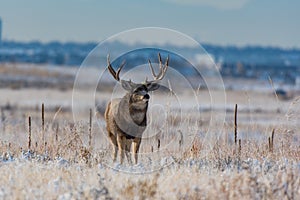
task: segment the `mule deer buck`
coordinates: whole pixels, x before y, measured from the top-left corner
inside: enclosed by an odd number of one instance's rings
[[[113,160],[115,163],[119,151],[120,162],[122,165],[125,153],[129,163],[133,164],[130,155],[131,145],[135,164],[138,162],[138,154],[143,133],[145,131],[147,124],[147,114],[148,104],[150,97],[148,92],[156,90],[159,88],[158,82],[163,79],[167,70],[169,61],[169,55],[163,65],[162,63],[161,54],[158,54],[160,72],[156,75],[149,58],[149,64],[154,80],[150,81],[146,80],[142,83],[135,83],[130,80],[121,80],[119,75],[125,63],[124,63],[115,71],[110,63],[109,54],[107,57],[108,70],[115,80],[121,83],[122,88],[127,91],[126,95],[122,98],[113,99],[108,104],[105,111],[106,128],[108,132],[108,135],[113,147]]]

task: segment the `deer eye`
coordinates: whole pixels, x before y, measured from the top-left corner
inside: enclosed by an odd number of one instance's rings
[[[138,88],[137,90],[136,88],[133,92],[134,94],[138,94],[139,92]]]

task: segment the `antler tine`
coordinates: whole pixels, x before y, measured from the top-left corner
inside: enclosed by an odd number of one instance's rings
[[[168,66],[169,64],[169,56],[168,54],[167,59],[165,63],[165,66]]]
[[[124,60],[121,65],[118,69],[116,75],[120,81],[119,75],[120,73],[120,72],[124,66],[126,62]]]
[[[117,73],[112,67],[110,61],[110,56],[108,53],[107,57],[107,61],[108,67],[107,67],[109,71],[114,78],[115,80],[120,81],[120,77],[119,76],[120,72],[124,66],[125,64],[125,60],[117,70]]]
[[[156,76],[156,80],[160,80],[163,79],[167,70],[169,61],[169,54],[166,61],[164,65],[162,65],[162,62],[161,57],[159,52],[158,56],[159,56],[160,67],[160,71],[157,77]]]
[[[167,59],[165,63],[163,71],[164,71],[163,74],[163,78],[168,68],[169,64],[169,56],[168,54]]]
[[[117,80],[116,73],[114,69],[112,67],[110,61],[110,56],[108,53],[107,57],[107,61],[108,67],[107,67],[112,76]]]
[[[151,69],[151,72],[153,77],[156,77],[156,75],[152,66],[152,64],[150,60],[151,59],[148,59],[149,65]]]
[[[162,68],[162,61],[160,53],[158,53],[159,65],[161,71]]]
[[[162,61],[160,53],[158,53],[158,57],[159,61],[160,70],[158,74],[159,75],[156,75],[152,66],[152,64],[149,58],[149,60],[148,60],[151,70],[152,74],[154,78],[154,81],[160,80],[164,78],[162,77],[164,77],[168,67],[169,61],[169,54],[166,61],[164,65],[163,66]]]

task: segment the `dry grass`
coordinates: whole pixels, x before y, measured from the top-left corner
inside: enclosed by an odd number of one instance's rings
[[[217,124],[209,125],[206,121],[212,114],[203,112],[200,119],[194,114],[189,111],[184,111],[182,120],[173,110],[168,110],[170,117],[165,121],[166,126],[162,127],[154,123],[149,132],[160,130],[159,134],[144,140],[142,144],[140,164],[136,166],[122,166],[112,163],[109,142],[100,128],[104,129],[103,119],[89,109],[82,113],[82,119],[74,124],[72,120],[70,110],[51,107],[46,104],[43,109],[41,105],[23,110],[21,105],[16,109],[8,108],[2,105],[0,140],[0,199],[10,198],[15,199],[126,199],[274,199],[300,199],[300,164],[299,127],[294,123],[284,123],[272,125],[268,123],[257,124],[243,119],[248,117],[248,113],[239,108],[238,115],[234,113],[234,107],[228,112],[224,128]],[[252,112],[251,119],[266,115],[262,109],[261,113]],[[287,116],[296,116],[300,114],[293,109],[293,113]],[[28,119],[31,115],[30,138]],[[206,135],[208,129],[211,135]]]

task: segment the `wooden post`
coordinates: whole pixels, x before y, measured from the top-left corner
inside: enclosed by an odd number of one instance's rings
[[[274,147],[274,141],[275,129],[272,130],[271,143],[272,151],[273,153]]]
[[[92,143],[92,109],[90,109],[89,124],[89,146],[91,149]]]
[[[241,139],[239,139],[239,157],[241,155],[241,151],[242,147],[241,143]]]
[[[234,119],[234,137],[235,145],[237,145],[237,104],[235,104]]]
[[[42,119],[42,141],[45,149],[46,146],[45,137],[45,124],[44,109],[44,103],[42,103],[42,114],[41,112],[42,116],[41,115]]]
[[[44,103],[42,103],[42,129],[43,133],[45,129],[45,124],[44,111]]]
[[[29,127],[28,132],[28,150],[32,149],[31,148],[31,118],[29,115],[28,119],[28,123]]]

